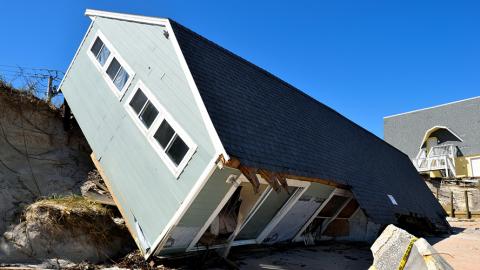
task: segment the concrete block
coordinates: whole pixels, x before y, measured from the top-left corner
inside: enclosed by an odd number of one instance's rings
[[[386,226],[386,228],[373,244],[371,250],[373,254],[374,260],[373,264],[370,269],[383,270],[397,269],[434,270],[446,270],[453,269],[435,250],[427,241],[422,238],[418,239],[406,231],[399,228],[393,225]],[[404,261],[403,265],[401,264],[402,260]]]

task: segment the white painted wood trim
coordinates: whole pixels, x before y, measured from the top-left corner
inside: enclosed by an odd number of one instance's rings
[[[173,230],[177,225],[190,207],[195,199],[201,191],[210,178],[214,172],[218,168],[217,161],[219,156],[215,155],[211,160],[198,179],[185,199],[181,204],[179,208],[172,218],[158,237],[153,243],[149,253],[145,254],[145,259],[147,259],[152,255],[158,253],[165,244]]]
[[[246,177],[241,173],[236,180],[236,183],[234,184],[235,188],[232,190],[233,186],[226,194],[220,203],[204,224],[200,230],[194,238],[188,247],[187,252],[195,249],[199,240],[223,208],[226,203],[232,197],[234,192],[240,185],[240,183],[250,183]],[[255,204],[249,212],[247,219],[250,219],[253,214],[252,211],[256,211],[259,209],[257,208],[266,199],[263,197],[266,193],[268,197],[268,193],[272,190],[270,186],[268,186],[259,198]],[[268,185],[268,182],[262,178],[258,175],[260,184]],[[255,241],[254,239],[249,241]],[[245,221],[243,225],[246,223]],[[224,245],[227,246],[227,244]]]
[[[87,53],[88,56],[98,70],[110,89],[119,100],[122,99],[135,76],[135,72],[121,56],[110,41],[108,39],[102,32],[101,30],[97,30],[88,48]],[[123,88],[119,90],[115,85],[111,79],[106,72],[109,66],[114,58],[120,63],[121,67],[125,69],[129,77]],[[96,58],[91,51],[91,49],[97,37],[99,37],[106,47],[110,52],[110,54],[105,63],[102,67]]]
[[[326,229],[331,223],[332,222],[336,219],[341,212],[346,206],[353,198],[354,197],[349,197],[345,202],[337,211],[333,216],[328,219],[325,225],[322,224],[321,232],[321,236],[323,234]]]
[[[271,192],[272,192],[273,188],[270,187],[272,186],[268,186],[263,192],[257,201],[252,208],[250,214],[249,212],[248,216],[243,223],[240,228],[238,232],[242,232],[241,231],[251,219],[259,209]],[[252,239],[252,241],[257,241],[254,239]]]
[[[124,107],[136,125],[146,137],[152,148],[154,149],[171,172],[177,179],[186,167],[196,151],[197,146],[186,131],[181,127],[152,93],[150,89],[140,80],[139,80],[124,103]],[[178,166],[174,164],[172,160],[168,156],[165,151],[158,143],[153,136],[159,127],[163,120],[167,121],[173,129],[189,148],[189,149]],[[140,88],[142,91],[155,107],[158,111],[158,114],[149,129],[147,129],[130,106],[129,103]]]
[[[310,218],[304,225],[301,229],[293,239],[294,242],[302,241],[301,237],[304,232],[308,227],[315,219],[318,215],[328,203],[332,198],[334,195],[338,195],[339,192],[343,193],[343,190],[336,188],[330,194],[319,207]]]
[[[458,139],[462,142],[463,142],[462,138],[459,136],[454,132],[452,130],[445,126],[434,126],[426,131],[420,145],[419,145],[418,149],[421,149],[422,145],[426,142],[428,138],[431,134],[432,133],[437,130],[441,129],[445,129],[451,133]]]
[[[445,106],[463,102],[472,100],[476,99],[480,99],[480,96],[476,96],[478,97],[474,97],[460,100],[442,104],[434,106],[424,108],[406,112],[392,115],[386,116],[383,118],[385,119],[394,117],[408,114],[432,109]]]
[[[262,232],[257,238],[257,243],[262,243],[263,241],[270,233],[283,218],[290,210],[300,198],[303,194],[308,188],[312,184],[309,182],[290,179],[286,179],[289,186],[294,186],[299,188],[292,194],[288,200],[275,216],[269,223]]]
[[[190,250],[186,251],[189,252],[202,251],[207,249],[213,249],[226,248],[227,246],[227,244],[217,244],[219,245],[208,246],[210,247],[202,246],[196,246]],[[231,246],[232,246],[253,245],[258,243],[254,240],[241,240],[237,241],[234,241]]]
[[[106,18],[115,19],[133,22],[149,24],[160,25],[164,26],[167,24],[168,20],[163,18],[153,17],[138,15],[122,13],[109,12],[105,11],[90,9],[86,9],[85,14],[86,16],[93,17],[97,16]]]
[[[201,96],[192,74],[189,68],[185,58],[178,42],[174,31],[171,25],[170,20],[166,25],[168,32],[170,33],[169,38],[171,38],[172,43],[182,69],[184,73],[197,105],[207,130],[212,141],[212,143],[217,152],[221,153],[226,161],[230,160],[230,157],[227,153],[221,141],[210,117]]]
[[[203,226],[191,242],[188,247],[187,250],[188,251],[192,250],[196,245],[205,232],[211,224],[213,221],[218,215],[240,185],[241,180],[240,182],[237,178],[236,180],[232,185],[220,203],[207,220]]]
[[[63,78],[59,85],[58,89],[62,90],[61,89],[62,85],[63,85],[64,81],[68,75],[71,69],[71,68],[75,61],[82,47],[86,40],[86,39],[90,32],[93,26],[95,20],[93,18],[82,40],[75,53],[73,58],[68,67]]]
[[[475,161],[480,160],[480,157],[471,157],[469,158],[468,158],[470,165],[471,174],[469,175],[472,177],[479,177],[480,175],[476,175],[473,173],[475,173],[473,161]]]

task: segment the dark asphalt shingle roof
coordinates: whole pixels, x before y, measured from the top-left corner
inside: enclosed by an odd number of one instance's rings
[[[237,158],[246,165],[294,175],[319,178],[350,186],[361,207],[371,219],[380,224],[396,223],[395,213],[406,214],[412,213],[430,218],[434,223],[439,222],[444,212],[413,166],[407,156],[340,114],[266,71],[228,51],[175,22],[171,21],[175,34],[208,112],[227,153]],[[386,194],[393,194],[399,205],[393,207]]]

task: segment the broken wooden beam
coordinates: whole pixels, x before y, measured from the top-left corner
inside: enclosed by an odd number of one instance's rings
[[[265,179],[274,190],[274,191],[279,192],[280,190],[280,184],[275,174],[263,169],[259,169],[259,172],[263,179]]]
[[[238,168],[245,176],[252,185],[253,185],[255,193],[258,193],[259,191],[260,183],[258,178],[256,174],[257,174],[258,169],[244,166],[240,164]]]
[[[336,183],[336,182],[324,179],[302,176],[287,174],[279,172],[274,172],[261,168],[256,168],[250,167],[243,165],[239,159],[232,156],[228,161],[221,155],[218,160],[225,166],[230,168],[239,169],[252,184],[257,192],[260,184],[258,178],[256,174],[259,173],[263,179],[265,179],[269,184],[275,191],[279,192],[280,188],[281,187],[288,192],[288,184],[287,179],[293,179],[302,181],[319,183],[337,188],[350,189],[348,185]]]

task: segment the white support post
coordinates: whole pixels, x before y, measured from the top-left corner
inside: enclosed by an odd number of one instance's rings
[[[348,198],[344,203],[331,218],[327,220],[325,225],[322,224],[321,232],[321,236],[322,235],[330,223],[334,221],[343,210],[346,206],[353,198],[353,196],[352,196]]]

